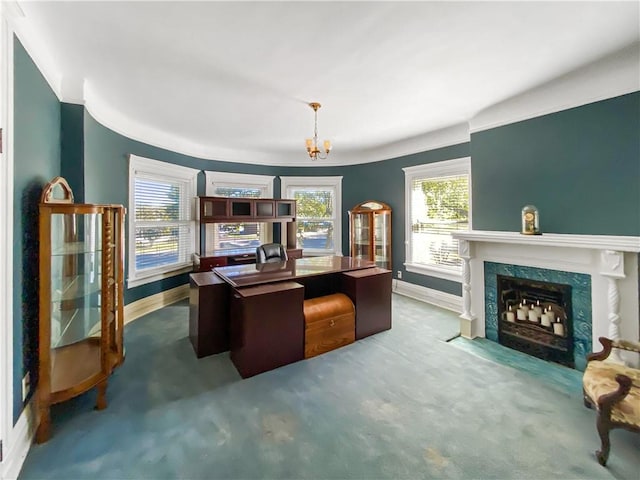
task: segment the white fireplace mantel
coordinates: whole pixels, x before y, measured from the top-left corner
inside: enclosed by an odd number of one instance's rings
[[[612,250],[626,252],[640,252],[640,237],[626,236],[559,234],[547,233],[540,235],[524,235],[517,232],[487,231],[476,231],[472,230],[465,232],[456,232],[452,234],[456,239],[477,242],[488,242],[540,246],[582,248],[604,250]]]
[[[598,336],[638,340],[640,330],[638,288],[639,277],[638,260],[640,249],[640,236],[581,235],[545,233],[541,235],[524,235],[517,232],[483,231],[453,232],[453,237],[459,240],[459,254],[463,261],[462,289],[463,297],[463,311],[461,317],[461,334],[468,338],[485,335],[484,302],[484,261],[494,262],[589,274],[592,280],[592,336],[595,350],[599,347]]]

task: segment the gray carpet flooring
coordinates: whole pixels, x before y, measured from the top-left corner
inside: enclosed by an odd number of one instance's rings
[[[393,294],[393,329],[331,352],[244,380],[239,376],[226,353],[197,360],[188,339],[188,305],[183,301],[138,319],[125,328],[126,360],[109,381],[107,410],[93,411],[94,391],[53,408],[53,437],[45,444],[31,447],[19,479],[440,479],[640,479],[640,436],[619,429],[612,433],[612,451],[607,468],[600,467],[592,454],[599,444],[595,426],[595,413],[582,405],[579,372],[532,359],[494,344],[457,339],[458,321],[456,314]]]

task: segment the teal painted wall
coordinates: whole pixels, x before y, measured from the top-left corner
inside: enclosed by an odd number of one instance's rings
[[[473,134],[471,138],[473,197],[473,229],[517,231],[521,228],[520,213],[523,205],[532,204],[539,209],[541,231],[546,232],[575,234],[640,235],[640,92],[629,94]]]
[[[15,423],[22,411],[21,381],[27,370],[33,379],[37,379],[38,303],[38,202],[44,185],[61,173],[60,148],[60,103],[34,63],[17,38],[14,38],[14,186],[13,307],[13,413]]]
[[[84,203],[84,124],[84,107],[80,105],[65,103],[61,103],[61,175],[66,179],[74,194],[74,201],[77,203]]]

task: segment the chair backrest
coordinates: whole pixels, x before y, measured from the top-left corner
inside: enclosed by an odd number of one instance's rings
[[[288,257],[285,249],[282,244],[276,243],[271,243],[260,245],[256,250],[256,263],[265,263],[280,262],[288,260]]]

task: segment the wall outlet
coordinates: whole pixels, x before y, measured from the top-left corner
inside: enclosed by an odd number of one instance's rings
[[[402,271],[397,271],[397,277],[398,279],[402,279]]]
[[[22,401],[24,402],[26,399],[31,387],[30,380],[30,374],[28,371],[22,380]]]

